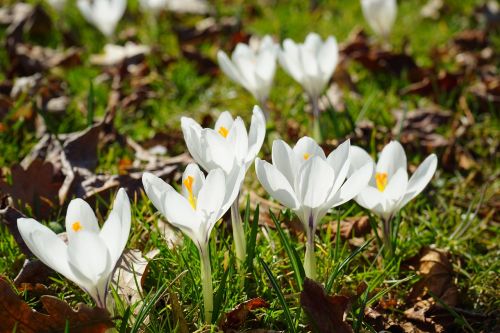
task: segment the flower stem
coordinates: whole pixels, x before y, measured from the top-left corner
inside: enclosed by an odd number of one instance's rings
[[[383,240],[385,249],[386,257],[387,259],[391,259],[393,257],[394,253],[394,249],[392,245],[392,216],[390,216],[386,218],[383,218]]]
[[[313,113],[313,137],[318,143],[322,143],[323,140],[321,130],[320,119],[319,98],[315,97],[310,97],[310,100]]]
[[[314,239],[315,233],[315,227],[309,227],[307,231],[307,236],[306,249],[304,263],[304,270],[307,277],[314,280],[317,278],[316,266],[315,249]]]
[[[270,120],[270,115],[269,110],[267,106],[267,98],[262,98],[259,102],[262,111],[263,111],[266,122]]]
[[[232,228],[235,246],[237,260],[237,264],[238,270],[244,262],[246,258],[246,243],[243,225],[239,209],[239,192],[237,196],[231,207]]]
[[[213,290],[212,281],[211,266],[210,261],[208,244],[199,248],[200,259],[201,267],[201,277],[202,287],[204,306],[204,313],[205,321],[208,325],[211,323],[213,310]]]

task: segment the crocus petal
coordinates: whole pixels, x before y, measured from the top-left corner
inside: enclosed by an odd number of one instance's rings
[[[299,203],[295,195],[291,185],[283,174],[273,165],[265,161],[261,161],[258,157],[255,161],[255,168],[257,177],[262,185],[271,196],[285,206],[291,209],[296,209],[299,207]]]
[[[296,190],[297,196],[303,206],[306,206],[312,208],[321,207],[327,199],[329,195],[335,179],[335,172],[326,161],[317,156],[315,156],[305,162],[299,170],[296,178],[294,187]]]
[[[164,203],[165,210],[165,216],[169,222],[180,229],[184,232],[189,235],[194,230],[198,230],[201,224],[201,221],[193,208],[189,203],[187,199],[178,193],[174,191],[169,191],[165,193],[165,205]]]
[[[387,198],[391,200],[400,200],[406,192],[408,181],[408,174],[405,168],[399,168],[395,173],[389,180],[385,189],[382,194]]]
[[[219,50],[217,54],[218,63],[222,71],[232,80],[236,83],[242,85],[240,74],[235,66],[231,61],[225,52]]]
[[[122,187],[118,192],[113,205],[113,208],[102,228],[100,232],[100,237],[106,245],[110,254],[113,267],[120,257],[127,243],[131,226],[131,208],[129,199],[124,189]]]
[[[233,126],[234,120],[230,113],[231,112],[225,111],[220,114],[220,115],[217,120],[214,127],[214,130],[218,132],[220,131],[222,127],[229,131],[231,130]]]
[[[147,172],[142,175],[142,181],[146,194],[158,211],[165,215],[165,206],[164,208],[165,201],[164,197],[165,193],[171,191],[175,191],[171,186],[164,181],[158,177],[150,173]]]
[[[260,107],[255,105],[253,109],[253,115],[252,113],[251,123],[248,136],[248,144],[249,144],[247,156],[245,161],[247,169],[255,158],[261,149],[263,143],[265,138],[266,130],[266,123],[264,115]]]
[[[361,206],[379,215],[384,216],[386,215],[385,207],[386,205],[386,198],[382,195],[380,193],[376,188],[368,186],[363,189],[355,198],[355,201]]]
[[[285,39],[283,43],[283,50],[279,50],[278,59],[280,64],[284,70],[298,82],[302,83],[304,75],[302,71],[302,67],[300,59],[299,50],[298,46],[293,41],[289,39]]]
[[[274,166],[278,169],[280,173],[284,175],[290,184],[294,184],[294,181],[297,169],[297,158],[295,154],[292,149],[287,143],[281,140],[274,140],[272,148],[272,162]]]
[[[336,40],[333,36],[330,36],[321,47],[318,54],[318,61],[321,71],[323,75],[323,81],[328,82],[332,76],[337,65],[339,56],[338,47]]]
[[[197,206],[196,208],[196,212],[202,221],[207,221],[209,225],[206,226],[207,239],[208,239],[211,228],[216,221],[220,218],[219,214],[221,207],[222,207],[226,192],[226,181],[224,173],[221,169],[215,169],[209,173],[203,186],[199,193]]]
[[[432,178],[436,170],[437,166],[437,158],[435,154],[431,154],[433,155],[428,156],[417,169],[410,179],[408,183],[407,189],[405,194],[398,206],[399,209],[406,205],[409,201],[416,197],[425,188]]]
[[[352,199],[367,188],[368,183],[371,178],[373,171],[373,163],[368,162],[362,167],[355,171],[345,182],[337,193],[336,199],[332,199],[331,205],[334,207],[338,206]]]
[[[205,161],[209,171],[210,170],[220,167],[227,173],[231,171],[233,167],[235,157],[232,148],[223,136],[213,130],[209,129],[203,129],[200,142],[202,147],[204,147],[204,151],[202,153],[202,160]]]
[[[187,198],[190,196],[188,189],[185,184],[187,178],[192,176],[192,184],[191,182],[192,188],[191,188],[193,196],[197,197],[205,181],[205,177],[198,165],[194,163],[190,163],[186,168],[183,174],[182,179],[182,188],[181,192],[184,197]]]
[[[326,161],[326,158],[323,150],[316,142],[316,141],[309,137],[305,136],[298,140],[297,144],[294,146],[293,150],[299,160],[305,161],[312,157],[317,156]]]
[[[350,140],[346,140],[328,155],[327,161],[334,171],[335,173],[335,181],[331,191],[332,195],[335,194],[343,183],[348,173],[350,165],[349,155],[350,153]]]
[[[67,246],[62,239],[57,236],[52,230],[33,219],[29,218],[18,218],[17,223],[18,229],[24,241],[31,252],[43,263],[72,281],[79,284],[68,263]]]
[[[376,34],[383,37],[387,37],[389,34],[396,18],[397,10],[397,5],[396,0],[361,0],[362,8],[365,18],[372,29]]]
[[[405,171],[407,167],[406,155],[402,146],[398,141],[392,141],[384,147],[380,155],[376,168],[376,173],[386,173],[390,179],[394,173],[402,167]]]
[[[200,139],[202,130],[201,126],[197,123],[191,118],[185,117],[181,117],[181,127],[186,144],[189,152],[195,161],[198,163],[206,170],[206,163],[202,159],[202,152]]]
[[[248,135],[243,120],[239,117],[237,117],[233,124],[231,130],[226,138],[227,142],[233,151],[235,157],[240,164],[242,164],[246,162],[247,155],[248,151]]]
[[[87,231],[96,234],[100,231],[97,219],[92,209],[87,202],[83,200],[78,198],[71,201],[68,207],[65,222],[66,227],[66,231],[68,235],[69,240],[71,240],[75,233],[82,231]]]

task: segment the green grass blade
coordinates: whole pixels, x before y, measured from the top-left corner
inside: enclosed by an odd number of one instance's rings
[[[269,210],[271,218],[275,225],[279,236],[281,241],[290,260],[298,286],[302,288],[304,278],[305,274],[304,270],[303,265],[295,249],[291,244],[280,225],[280,224],[276,217],[271,210]]]
[[[273,288],[277,295],[278,299],[281,304],[282,305],[289,331],[293,333],[295,332],[295,327],[294,322],[291,316],[290,311],[287,304],[283,294],[273,274],[267,264],[260,258],[259,257],[260,262],[266,273],[270,281]]]
[[[255,257],[256,241],[258,229],[259,215],[259,205],[257,205],[255,210],[254,213],[253,220],[251,226],[251,230],[247,240],[247,254],[246,261],[245,265],[247,269],[247,273],[249,273],[253,272],[253,261]]]
[[[220,282],[219,287],[217,291],[214,296],[214,304],[212,316],[212,323],[215,323],[217,319],[222,308],[222,303],[224,294],[227,289],[226,286],[228,276],[231,270],[231,268],[233,264],[232,259],[229,265],[228,264],[228,269],[224,271],[223,275]]]

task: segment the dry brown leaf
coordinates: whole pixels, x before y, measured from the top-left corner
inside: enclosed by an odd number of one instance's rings
[[[251,312],[256,309],[263,308],[268,308],[269,304],[261,297],[257,297],[244,302],[238,305],[233,309],[229,312],[224,315],[222,321],[221,327],[224,332],[233,332],[233,330],[240,328],[244,324],[248,317]]]
[[[338,295],[331,296],[326,294],[322,285],[308,278],[305,278],[303,290],[300,295],[300,302],[302,307],[310,319],[313,326],[317,328],[319,333],[329,333],[333,332],[340,333],[352,333],[353,331],[351,325],[344,321],[344,316],[348,306],[349,300],[347,297]]]
[[[30,207],[34,216],[43,219],[48,218],[52,212],[52,210],[58,203],[58,192],[62,185],[61,182],[56,179],[53,164],[49,162],[45,162],[39,159],[35,159],[26,169],[18,164],[14,165],[11,170],[12,183],[8,183],[4,180],[0,178],[0,191],[5,194],[9,195],[12,199],[13,204],[17,209],[22,210]]]
[[[99,308],[91,308],[84,304],[78,304],[76,309],[72,309],[67,303],[57,298],[50,296],[42,296],[40,300],[46,313],[35,311],[14,292],[5,278],[0,277],[0,332],[12,332],[15,330],[26,333],[40,333],[63,332],[67,326],[70,332],[89,333],[103,333],[109,328],[114,326],[107,311]]]

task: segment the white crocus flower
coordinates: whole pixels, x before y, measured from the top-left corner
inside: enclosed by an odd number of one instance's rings
[[[125,190],[120,189],[113,204],[113,208],[102,228],[100,229],[95,214],[89,205],[81,199],[74,199],[69,204],[66,217],[66,229],[68,240],[67,244],[50,229],[31,218],[19,218],[17,223],[19,231],[24,241],[30,250],[40,261],[76,284],[90,295],[96,302],[99,307],[106,308],[108,289],[115,267],[127,243],[131,225],[131,209],[129,200]]]
[[[279,47],[273,40],[271,36],[267,35],[262,38],[257,48],[252,45],[238,43],[230,59],[225,52],[219,50],[217,55],[219,64],[222,70],[230,79],[239,84],[251,93],[264,109],[272,84],[276,69],[276,60]]]
[[[355,146],[351,147],[351,173],[361,165],[368,163],[372,165],[374,171],[371,177],[369,184],[356,196],[355,200],[358,204],[382,217],[384,221],[383,229],[386,246],[389,246],[391,231],[391,221],[393,216],[411,200],[417,196],[425,188],[432,178],[437,168],[437,158],[435,154],[432,154],[425,159],[417,169],[410,179],[408,179],[407,165],[407,159],[403,148],[398,141],[392,141],[383,148],[383,149],[376,164],[367,152],[360,148]]]
[[[272,197],[295,212],[303,224],[307,237],[306,252],[304,264],[305,271],[307,276],[314,279],[316,275],[314,251],[314,238],[317,226],[330,209],[338,206],[348,201],[357,195],[367,185],[372,173],[372,163],[367,163],[360,167],[347,178],[350,167],[350,140],[344,142],[327,157],[314,140],[308,137],[303,137],[297,143],[293,149],[283,141],[275,139],[272,149],[272,164],[257,158],[255,164],[257,176],[261,184]]]
[[[153,204],[172,225],[178,228],[195,243],[199,251],[201,264],[201,277],[205,310],[205,320],[210,323],[213,310],[213,297],[212,280],[209,253],[209,240],[211,232],[216,223],[225,213],[229,208],[237,195],[240,183],[245,173],[240,169],[234,177],[228,176],[220,169],[216,169],[209,172],[206,178],[197,165],[193,163],[187,166],[182,178],[182,189],[180,194],[171,186],[159,178],[150,173],[145,173],[142,178],[145,192]]]
[[[331,78],[337,65],[339,56],[338,46],[336,40],[332,35],[323,42],[318,34],[309,32],[303,44],[298,44],[290,39],[286,39],[283,43],[283,47],[279,54],[279,61],[284,70],[298,82],[303,88],[309,97],[313,111],[314,121],[314,134],[317,140],[321,140],[321,135],[319,129],[319,109],[318,102],[320,97]]]
[[[213,129],[209,128],[203,128],[196,122],[192,118],[182,117],[181,121],[181,125],[187,147],[191,155],[198,164],[207,172],[219,168],[223,169],[226,175],[237,174],[236,170],[244,169],[244,174],[253,162],[260,150],[264,140],[266,129],[266,125],[264,116],[259,106],[254,107],[249,133],[247,132],[243,120],[238,116],[235,120],[228,111],[223,112],[219,117]],[[246,254],[246,246],[243,227],[238,205],[238,197],[236,197],[231,209],[233,233],[235,240],[236,255],[238,259],[238,265],[245,260]]]
[[[118,23],[126,11],[127,0],[77,0],[77,6],[85,19],[99,29],[105,36],[109,37],[113,34]]]
[[[365,18],[368,23],[373,31],[379,36],[385,39],[388,38],[395,21],[397,13],[397,5],[396,0],[361,0],[362,10]]]

